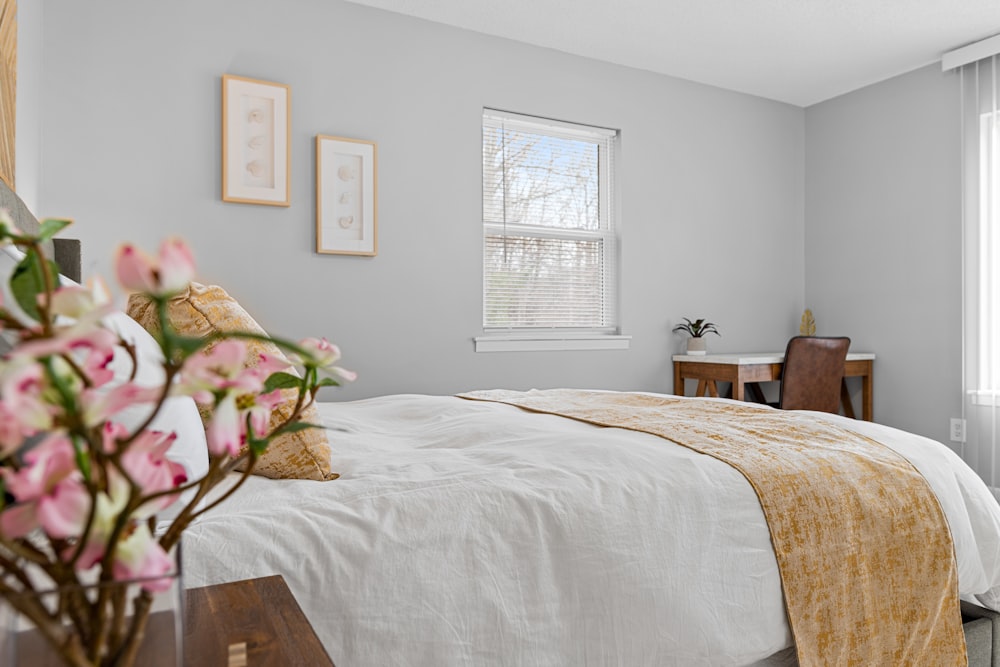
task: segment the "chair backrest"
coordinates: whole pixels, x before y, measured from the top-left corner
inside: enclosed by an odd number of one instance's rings
[[[797,336],[790,339],[787,345],[780,387],[779,408],[790,410],[811,410],[839,414],[841,402],[840,395],[846,357],[851,340],[846,337],[829,337]]]

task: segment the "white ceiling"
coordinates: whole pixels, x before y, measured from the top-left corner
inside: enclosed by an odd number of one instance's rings
[[[940,60],[941,54],[1000,32],[1000,0],[348,0],[361,4],[592,58],[669,75],[776,100],[804,107]]]

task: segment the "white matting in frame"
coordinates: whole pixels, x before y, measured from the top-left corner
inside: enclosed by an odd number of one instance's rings
[[[224,201],[282,206],[290,206],[290,89],[287,85],[263,81],[227,74],[222,77],[223,139],[223,186],[222,197]]]
[[[316,240],[318,253],[375,256],[377,252],[377,148],[376,142],[321,135],[316,138],[317,182],[317,207]]]

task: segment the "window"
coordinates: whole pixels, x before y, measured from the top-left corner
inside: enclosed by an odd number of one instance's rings
[[[962,182],[962,283],[963,299],[962,320],[963,392],[962,417],[965,421],[964,438],[956,445],[962,457],[987,483],[999,497],[998,481],[1000,473],[1000,325],[1000,164],[1000,58],[992,46],[990,54],[981,51],[986,42],[961,48],[945,56],[944,69],[957,68],[960,95]]]
[[[483,111],[483,264],[484,268],[483,329],[486,336],[476,339],[476,350],[625,348],[629,338],[619,336],[617,306],[617,230],[613,203],[615,131],[490,110]]]
[[[1000,213],[997,209],[1000,197],[1000,111],[989,111],[980,115],[979,138],[979,191],[977,243],[978,249],[978,340],[982,342],[979,348],[978,398],[980,403],[996,404],[1000,388],[1000,350],[996,345],[1000,331],[1000,309],[995,306],[1000,290],[1000,272],[994,267],[1000,255]]]

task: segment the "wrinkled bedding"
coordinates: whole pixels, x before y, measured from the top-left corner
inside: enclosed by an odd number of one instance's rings
[[[454,397],[400,395],[320,405],[341,480],[322,482],[250,478],[239,492],[184,532],[185,586],[197,586],[281,573],[338,667],[397,665],[746,665],[765,660],[788,662],[791,639],[785,616],[777,567],[760,504],[743,475],[722,462],[652,435],[590,425],[554,416],[528,413],[508,405],[470,402]],[[903,455],[927,478],[945,512],[955,541],[961,596],[983,606],[1000,609],[1000,507],[981,480],[951,450],[937,442],[880,425],[817,413],[815,418],[829,420],[877,440]]]

